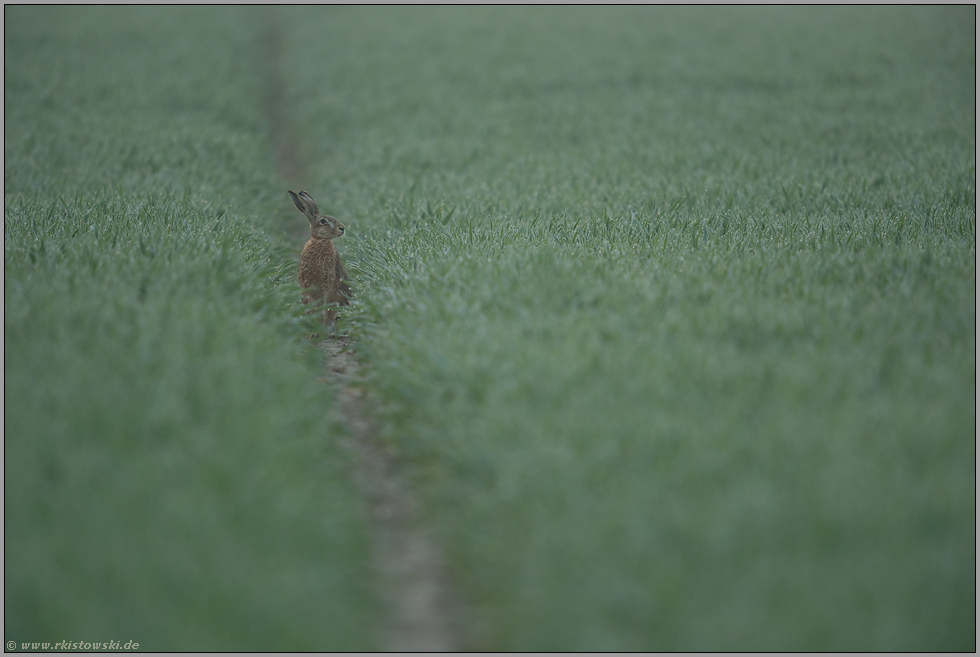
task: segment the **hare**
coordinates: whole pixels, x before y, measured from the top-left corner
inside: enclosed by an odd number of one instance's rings
[[[337,313],[331,308],[340,305],[348,305],[351,291],[347,283],[349,277],[331,240],[344,234],[345,226],[332,216],[321,215],[312,197],[304,190],[297,194],[288,190],[289,196],[295,205],[307,218],[311,225],[311,237],[304,246],[300,255],[298,272],[299,284],[303,291],[303,304],[313,301],[315,308],[308,313],[319,312],[323,307],[323,315],[321,322],[328,327],[333,325]]]

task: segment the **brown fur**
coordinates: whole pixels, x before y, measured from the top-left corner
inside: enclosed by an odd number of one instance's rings
[[[336,218],[326,215],[321,215],[315,203],[308,193],[301,191],[298,195],[290,191],[288,193],[294,204],[307,218],[311,225],[311,238],[305,245],[300,255],[298,275],[300,287],[303,291],[303,304],[313,302],[315,307],[309,313],[323,312],[322,323],[327,326],[333,325],[336,315],[334,307],[348,305],[351,291],[347,283],[349,278],[332,240],[344,234],[345,228]]]

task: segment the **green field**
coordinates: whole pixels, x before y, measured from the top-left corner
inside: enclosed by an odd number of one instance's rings
[[[340,326],[353,334],[390,443],[419,492],[468,615],[464,646],[487,651],[842,650],[975,650],[976,274],[975,7],[885,8],[503,8],[81,9],[16,7],[5,9],[5,640],[60,640],[81,632],[139,641],[145,649],[372,649],[380,617],[363,502],[352,484],[330,395],[309,347],[293,275],[298,243],[283,236],[302,222],[284,192],[302,186],[349,228],[340,244],[356,296]],[[277,175],[270,106],[301,143],[302,180]],[[279,30],[282,60],[272,61],[269,35]]]
[[[377,614],[361,498],[348,479],[348,462],[333,440],[340,432],[316,357],[305,355],[292,249],[279,234],[276,214],[285,211],[285,182],[276,178],[268,145],[261,85],[253,42],[262,15],[228,10],[11,8],[5,9],[4,389],[5,641],[137,642],[146,650],[356,650],[377,647],[370,631]]]

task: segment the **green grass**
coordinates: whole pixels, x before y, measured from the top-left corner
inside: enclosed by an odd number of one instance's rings
[[[290,115],[302,128],[315,180],[310,193],[350,228],[343,246],[358,298],[347,317],[390,425],[389,439],[409,465],[449,554],[455,582],[477,617],[471,646],[497,650],[971,650],[975,648],[975,13],[971,7],[947,8],[336,8],[287,12]]]
[[[136,641],[147,650],[362,650],[374,648],[379,618],[363,502],[352,485],[329,392],[315,382],[321,366],[307,347],[294,270],[297,248],[278,233],[299,221],[283,190],[302,186],[349,228],[340,244],[357,297],[345,316],[388,425],[385,438],[403,459],[446,551],[455,589],[471,611],[468,647],[496,650],[975,650],[975,365],[976,359],[975,8],[827,8],[318,8],[284,9],[10,7],[5,11],[4,386],[5,641]],[[270,103],[301,135],[307,180],[282,181],[274,173]],[[281,29],[283,86],[276,86],[271,29]]]
[[[4,387],[5,641],[135,641],[148,650],[360,650],[373,648],[377,613],[362,500],[348,479],[348,459],[335,442],[340,434],[326,389],[315,382],[322,365],[299,343],[307,328],[298,305],[294,251],[278,233],[277,216],[285,210],[285,184],[274,176],[263,103],[265,15],[251,10],[12,7],[5,10]]]

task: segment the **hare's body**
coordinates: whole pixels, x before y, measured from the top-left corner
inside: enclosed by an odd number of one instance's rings
[[[311,237],[305,245],[300,255],[298,275],[300,287],[303,291],[303,304],[312,303],[315,307],[310,312],[323,312],[322,322],[326,325],[331,325],[335,318],[334,306],[347,305],[351,291],[347,283],[349,278],[332,240],[344,234],[345,228],[338,220],[330,216],[321,215],[311,196],[302,190],[298,195],[289,190],[289,195],[298,209],[306,215],[311,225]]]
[[[332,240],[312,236],[305,245],[301,253],[298,274],[300,286],[303,291],[303,303],[313,303],[317,305],[347,305],[350,290],[347,284],[348,276]],[[332,311],[326,310],[325,323],[332,322],[334,316]]]

